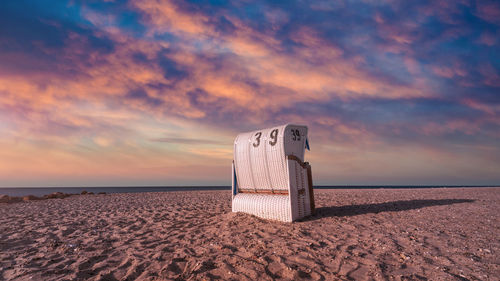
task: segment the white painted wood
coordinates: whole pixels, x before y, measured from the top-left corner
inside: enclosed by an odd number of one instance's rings
[[[264,218],[285,221],[292,221],[311,214],[311,204],[309,194],[307,169],[295,160],[286,159],[290,154],[303,161],[308,130],[306,126],[286,124],[284,125],[239,134],[236,138],[234,144],[233,178],[232,183],[233,197],[232,208],[234,212],[246,212]],[[263,192],[270,193],[288,191],[288,195],[262,194]],[[236,193],[239,189],[256,192],[257,193]]]

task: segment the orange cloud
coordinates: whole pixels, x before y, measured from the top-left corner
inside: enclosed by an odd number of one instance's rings
[[[293,122],[310,124],[313,151],[310,157],[319,164],[318,173],[326,180],[331,173],[333,159],[339,159],[333,167],[340,179],[346,179],[364,170],[367,180],[377,178],[377,173],[389,177],[392,170],[407,174],[426,163],[427,159],[438,159],[433,168],[455,159],[447,153],[440,154],[426,145],[411,148],[405,155],[414,159],[399,159],[403,149],[393,152],[390,143],[384,143],[384,133],[403,134],[407,120],[382,120],[378,125],[363,121],[360,117],[365,109],[382,108],[374,113],[399,116],[396,107],[368,103],[356,109],[322,106],[329,103],[346,103],[365,100],[402,101],[440,97],[437,77],[428,78],[426,63],[420,63],[411,47],[421,37],[420,33],[407,32],[419,28],[418,23],[407,21],[402,29],[391,25],[389,19],[378,13],[374,17],[382,44],[373,47],[373,53],[402,55],[402,69],[409,72],[408,80],[399,81],[378,72],[384,65],[375,64],[362,54],[353,54],[344,46],[332,42],[319,30],[305,26],[292,26],[286,35],[277,32],[279,27],[293,20],[286,12],[264,13],[272,26],[259,31],[246,21],[229,15],[223,17],[231,27],[231,32],[220,32],[215,23],[219,14],[212,16],[173,1],[152,1],[134,0],[129,5],[140,14],[141,23],[145,25],[145,34],[134,36],[119,28],[119,18],[87,9],[81,15],[96,28],[88,33],[73,31],[62,37],[61,48],[48,47],[42,42],[34,43],[38,50],[57,61],[52,64],[54,71],[33,67],[31,71],[16,72],[0,68],[0,178],[11,178],[23,183],[20,175],[29,174],[31,179],[84,178],[91,176],[99,180],[128,181],[154,179],[158,181],[190,179],[194,168],[198,177],[208,179],[226,179],[232,141],[238,131],[278,123]],[[479,134],[486,125],[497,125],[498,107],[479,100],[465,99],[459,101],[462,105],[479,110],[485,115],[472,120],[453,118],[408,125],[412,131],[430,138],[458,132],[471,136]],[[428,66],[436,75],[450,79],[469,75],[469,69],[457,62],[453,64]],[[485,86],[498,87],[498,73],[492,65],[485,64],[479,68]],[[161,139],[200,139],[200,135],[213,141],[209,144],[150,141]],[[370,43],[373,35],[355,34],[352,39],[357,46]],[[94,39],[109,39],[113,45],[104,51],[96,51]],[[5,58],[12,62],[20,62],[30,65],[30,58],[19,52]],[[478,11],[488,21],[493,14],[480,7]],[[491,38],[483,34],[479,41],[491,47]],[[438,14],[452,24],[453,17],[446,18],[440,10]],[[167,34],[173,35],[174,39],[157,39]],[[345,117],[335,109],[348,111]],[[323,6],[318,8],[332,10],[337,8]],[[460,171],[464,166],[452,164]]]
[[[139,0],[133,0],[132,4],[149,16],[149,20],[153,23],[155,27],[154,32],[184,32],[193,35],[201,35],[206,34],[209,29],[207,29],[208,17],[201,14],[185,13],[181,11],[180,7],[176,6],[172,1],[166,0],[155,0],[151,1]]]

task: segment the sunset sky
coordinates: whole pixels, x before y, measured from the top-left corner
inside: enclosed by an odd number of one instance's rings
[[[234,138],[240,132],[292,122],[309,126],[311,150],[305,156],[312,166],[315,184],[390,185],[477,185],[500,184],[500,1],[166,1],[155,0],[105,1],[34,1],[2,0],[0,4],[0,187],[49,186],[229,185]]]

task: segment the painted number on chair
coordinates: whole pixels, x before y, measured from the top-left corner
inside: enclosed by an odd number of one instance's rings
[[[272,146],[276,145],[277,141],[278,133],[278,129],[275,129],[271,131],[270,135],[271,141],[269,141],[269,144]]]
[[[272,146],[276,145],[277,144],[278,136],[278,129],[273,129],[275,130],[272,130],[269,136],[270,138],[269,144]],[[257,148],[260,144],[261,142],[262,132],[258,132],[254,135],[255,139],[254,137],[253,147]]]
[[[298,129],[291,129],[292,135],[292,140],[295,141],[300,141],[301,139],[300,133]]]
[[[254,143],[253,144],[254,147],[258,147],[260,144],[260,139],[262,135],[262,133],[261,132],[257,132],[255,135],[256,138]]]

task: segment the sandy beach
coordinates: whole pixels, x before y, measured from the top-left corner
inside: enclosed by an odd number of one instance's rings
[[[303,221],[288,223],[266,221],[246,214],[231,213],[231,196],[229,191],[203,191],[92,195],[71,196],[67,198],[0,204],[0,279],[11,280],[300,280],[500,280],[500,188],[444,188],[433,189],[315,190],[317,214]]]

